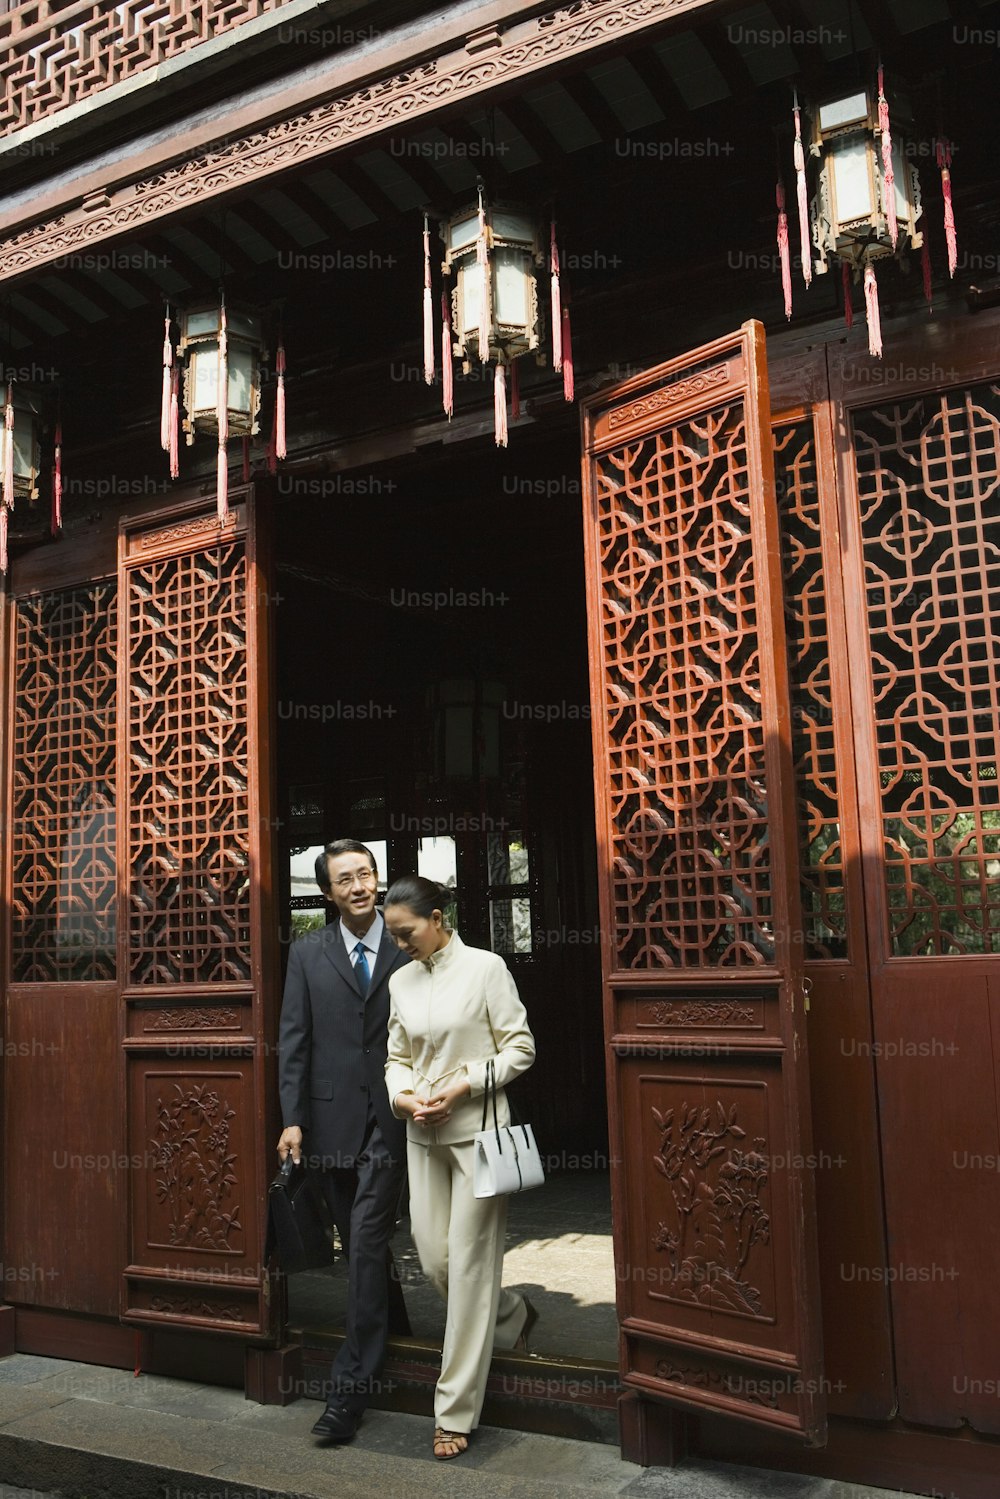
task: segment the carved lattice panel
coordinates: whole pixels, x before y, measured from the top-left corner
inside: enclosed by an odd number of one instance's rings
[[[609,732],[616,966],[622,969],[658,967],[744,967],[773,961],[774,946],[755,574],[748,491],[747,448],[742,401],[733,401],[602,454],[594,463],[601,581],[605,708]]]
[[[14,684],[12,840],[12,979],[16,982],[90,981],[114,979],[116,972],[115,739],[116,729],[116,585],[112,582],[24,597],[17,606]]]
[[[127,768],[129,781],[128,876],[129,982],[136,985],[246,982],[250,977],[250,813],[247,755],[248,729],[248,660],[246,634],[246,560],[243,540],[231,540],[200,550],[132,565],[127,572],[129,679]]]
[[[891,950],[896,955],[1000,952],[1000,800],[998,740],[1000,733],[1000,524],[1000,386],[984,384],[864,409],[853,416],[853,433],[862,533]]]
[[[0,131],[9,132],[89,97],[144,70],[160,64],[243,23],[280,8],[289,0],[128,0],[114,5],[105,0],[37,0],[30,4],[16,4],[0,22]]]
[[[811,418],[777,426],[774,433],[774,455],[783,558],[785,617],[793,724],[792,739],[798,800],[799,864],[806,959],[847,958],[848,954],[846,891],[834,728],[828,613],[823,568],[815,438]]]

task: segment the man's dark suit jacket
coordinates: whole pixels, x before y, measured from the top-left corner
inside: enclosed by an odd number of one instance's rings
[[[279,1087],[284,1127],[297,1125],[303,1130],[303,1154],[314,1166],[351,1168],[363,1145],[367,1121],[369,1091],[384,1141],[394,1159],[405,1159],[405,1122],[392,1116],[384,1078],[389,1010],[388,978],[396,968],[410,961],[384,929],[369,993],[363,1000],[350,957],[342,939],[339,919],[319,931],[306,933],[293,945],[289,957],[279,1029]]]

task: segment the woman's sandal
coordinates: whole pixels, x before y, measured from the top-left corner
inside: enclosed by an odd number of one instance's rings
[[[464,1433],[450,1432],[440,1428],[435,1428],[433,1443],[434,1458],[438,1460],[447,1460],[455,1458],[463,1454],[468,1449],[468,1435]],[[453,1447],[452,1451],[438,1450],[448,1447]]]
[[[521,1333],[514,1345],[514,1351],[524,1352],[528,1351],[528,1339],[531,1332],[538,1320],[539,1313],[527,1297],[523,1297],[526,1308],[526,1318]]]

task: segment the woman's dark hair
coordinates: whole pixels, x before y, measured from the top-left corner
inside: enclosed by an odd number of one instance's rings
[[[328,859],[350,853],[364,854],[368,858],[372,872],[377,870],[376,862],[370,850],[362,843],[356,840],[344,838],[327,843],[315,861],[315,876],[321,891],[329,898],[331,892]]]
[[[445,910],[457,900],[457,892],[449,886],[416,874],[411,874],[398,878],[388,890],[384,902],[383,910],[392,905],[406,906],[421,918],[428,919],[435,909]]]

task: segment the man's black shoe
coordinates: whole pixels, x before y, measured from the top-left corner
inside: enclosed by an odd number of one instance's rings
[[[353,1411],[344,1406],[334,1405],[327,1407],[311,1429],[313,1435],[335,1442],[347,1441],[353,1438],[361,1419],[361,1412]]]

